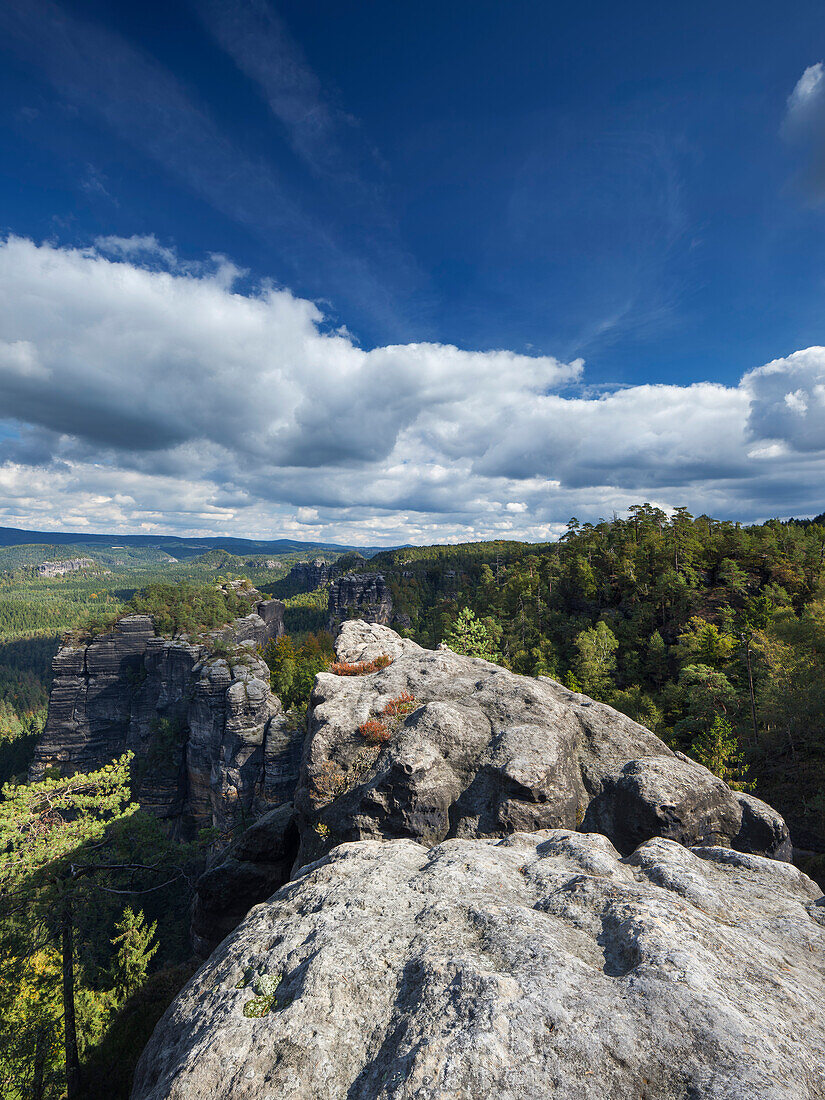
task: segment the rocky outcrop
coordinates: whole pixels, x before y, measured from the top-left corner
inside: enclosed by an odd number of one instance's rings
[[[272,819],[242,862],[265,864],[259,872],[245,868],[250,891],[241,890],[232,917],[264,897],[262,882],[272,891],[288,880],[292,859],[297,869],[347,840],[410,838],[428,846],[453,837],[502,837],[514,832],[562,827],[605,834],[624,855],[652,837],[672,839],[684,845],[716,844],[784,860],[790,859],[790,840],[783,819],[759,799],[732,790],[695,761],[672,752],[648,730],[609,707],[572,692],[548,678],[532,679],[445,649],[430,652],[377,623],[346,622],[335,641],[338,659],[353,672],[379,657],[392,660],[388,667],[363,675],[320,674],[315,681],[308,718],[309,730],[295,800],[294,821]],[[223,899],[240,873],[230,858],[225,867],[214,866],[198,896],[192,934],[197,951],[205,953],[232,924],[222,911]],[[279,801],[294,797],[284,785]]]
[[[514,674],[488,662],[459,655],[448,649],[429,651],[379,625],[346,621],[335,644],[339,660],[354,665],[386,655],[393,663],[368,675],[318,675],[311,699],[307,748],[295,801],[301,843],[298,865],[343,841],[408,837],[429,845],[454,837],[503,836],[516,831],[563,828],[604,833],[624,855],[652,837],[665,837],[686,845],[717,844],[790,860],[789,834],[779,815],[757,799],[735,792],[699,764],[673,752],[651,732],[610,707],[574,693],[547,677],[534,679]]]
[[[291,729],[278,700],[270,693],[268,669],[254,649],[283,632],[283,604],[271,600],[258,602],[256,610],[215,633],[217,645],[155,636],[152,619],[142,614],[121,618],[112,630],[89,641],[63,644],[54,661],[54,679],[46,726],[35,751],[31,777],[40,778],[50,766],[65,773],[99,768],[128,750],[135,754],[133,780],[141,806],[169,823],[182,836],[208,825],[224,832],[291,798],[297,777],[302,734]]]
[[[718,847],[685,848],[663,837],[648,841],[624,858],[603,835],[550,830],[498,839],[452,839],[430,849],[408,840],[343,844],[253,911],[191,980],[162,1018],[137,1067],[132,1100],[419,1100],[562,1097],[574,1100],[820,1100],[825,1094],[825,908],[815,885],[791,865]]]
[[[324,585],[328,584],[334,575],[335,569],[334,564],[322,559],[318,558],[311,561],[302,561],[295,564],[285,578],[285,583],[296,591],[311,592]]]
[[[334,630],[342,621],[353,618],[386,625],[392,621],[393,607],[390,591],[383,575],[379,573],[373,574],[347,574],[330,585],[328,603],[329,627]]]
[[[94,560],[87,558],[76,558],[58,561],[47,561],[40,563],[37,567],[37,572],[39,576],[51,578],[64,575],[68,573],[94,568],[97,564]]]

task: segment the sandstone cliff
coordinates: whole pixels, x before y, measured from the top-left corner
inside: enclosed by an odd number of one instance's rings
[[[336,643],[337,656],[351,668],[384,656],[393,659],[389,666],[366,675],[319,674],[311,697],[303,762],[294,797],[295,817],[276,816],[259,824],[254,849],[225,867],[233,885],[233,915],[261,901],[286,881],[292,860],[298,868],[346,840],[411,838],[429,846],[452,837],[502,837],[516,831],[561,827],[603,833],[625,855],[650,837],[661,836],[687,845],[718,844],[786,860],[792,853],[787,828],[779,815],[759,800],[732,790],[699,764],[673,753],[651,732],[609,707],[573,693],[552,680],[528,678],[446,649],[431,652],[379,625],[350,620],[341,627]],[[213,949],[227,930],[218,866],[198,892],[193,915],[193,941],[202,955]]]
[[[538,1100],[545,1097],[584,1100],[818,1100],[825,1096],[825,909],[815,884],[789,864],[715,847],[686,848],[657,837],[623,858],[605,836],[552,829],[494,839],[451,839],[429,849],[408,840],[343,844],[253,911],[190,981],[160,1021],[137,1067],[132,1100],[478,1100]]]
[[[373,574],[347,574],[330,585],[328,603],[329,626],[332,631],[344,620],[355,617],[361,620],[387,625],[392,622],[393,606],[390,591],[381,573]]]
[[[311,561],[302,561],[295,564],[285,578],[285,584],[291,588],[293,587],[298,591],[310,592],[328,583],[333,577],[336,571],[334,563],[318,558]]]
[[[418,1100],[561,1097],[575,1100],[821,1100],[825,1095],[825,900],[814,883],[787,862],[791,846],[784,822],[768,805],[733,790],[628,718],[548,679],[533,680],[445,649],[431,652],[377,624],[347,622],[337,637],[338,668],[316,678],[294,808],[286,803],[257,821],[200,880],[193,916],[195,945],[214,952],[162,1018],[138,1066],[132,1100],[219,1100]]]
[[[220,647],[156,636],[150,616],[136,614],[124,617],[108,632],[89,641],[64,644],[54,659],[54,678],[46,726],[35,752],[31,777],[40,778],[48,767],[58,766],[63,773],[97,768],[130,749],[136,756],[133,774],[138,799],[144,808],[167,821],[178,835],[190,835],[200,827],[212,826],[223,832],[291,798],[296,781],[302,734],[292,730],[270,688],[268,668],[255,654],[255,647],[283,633],[283,604],[260,600],[255,611],[218,632]]]

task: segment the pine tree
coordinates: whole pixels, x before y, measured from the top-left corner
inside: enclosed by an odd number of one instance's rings
[[[116,924],[117,935],[111,939],[112,946],[117,949],[113,958],[112,969],[113,984],[118,1001],[123,1001],[143,984],[149,963],[157,951],[159,944],[151,944],[157,928],[157,922],[147,926],[142,911],[135,912],[128,906],[124,911],[121,921]]]
[[[479,620],[471,610],[465,607],[460,612],[452,627],[444,636],[444,644],[454,652],[495,662],[499,657],[496,648],[496,643],[491,630],[483,621]]]
[[[611,678],[616,666],[616,652],[619,646],[618,640],[605,622],[599,621],[596,625],[581,632],[575,638],[575,645],[577,652],[573,671],[584,692],[597,697],[606,694],[611,684]]]
[[[129,805],[129,772],[132,755],[128,754],[96,772],[26,784],[4,786],[0,803],[0,912],[4,942],[0,943],[3,954],[21,962],[29,958],[33,951],[59,939],[61,960],[66,1089],[68,1100],[81,1096],[80,1070],[75,1009],[74,936],[73,908],[79,883],[86,875],[97,872],[108,826],[138,810],[136,805]]]

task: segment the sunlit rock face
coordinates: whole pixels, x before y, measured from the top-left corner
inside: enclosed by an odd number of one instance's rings
[[[457,654],[448,649],[426,650],[380,624],[344,622],[335,644],[339,660],[354,666],[386,655],[392,663],[368,675],[318,675],[311,699],[307,748],[295,801],[301,844],[298,865],[343,841],[408,837],[430,845],[451,837],[504,836],[511,832],[559,827],[604,833],[624,855],[649,838],[659,835],[686,845],[719,844],[782,859],[790,859],[789,834],[780,816],[758,799],[737,793],[699,764],[673,752],[650,731],[608,706],[571,691],[549,678],[520,676],[488,662]],[[358,731],[396,700],[404,699],[402,718],[390,721],[386,740],[374,743]]]
[[[348,574],[340,578],[330,585],[328,601],[329,627],[334,630],[344,620],[357,615],[357,619],[387,625],[393,620],[393,606],[391,593],[383,575],[379,573],[373,574]]]
[[[478,1100],[481,1096],[525,1100],[554,1096],[584,1100],[819,1100],[825,1093],[825,908],[816,885],[790,864],[715,846],[688,849],[670,839],[652,838],[623,858],[606,837],[563,829],[514,834],[502,839],[451,839],[429,849],[409,839],[342,844],[250,912],[182,991],[158,1025],[137,1069],[132,1100],[354,1100]]]
[[[132,1100],[362,1100],[477,1100],[482,1097],[530,1100],[547,1096],[596,1100],[821,1100],[825,1093],[825,901],[816,885],[787,861],[790,840],[782,818],[753,796],[739,794],[631,720],[546,678],[530,679],[444,649],[428,651],[377,623],[346,622],[337,637],[337,668],[316,678],[295,804],[274,808],[247,830],[199,880],[193,912],[193,943],[208,960],[162,1017],[137,1069]]]
[[[278,793],[269,795],[270,805],[294,799],[294,813],[272,815],[248,833],[249,843],[227,854],[224,867],[217,861],[197,886],[192,928],[194,949],[205,957],[252,905],[262,901],[289,879],[291,873],[345,841],[409,838],[427,847],[453,837],[504,837],[517,831],[563,828],[604,834],[623,855],[652,837],[670,838],[684,845],[719,845],[786,860],[790,853],[789,833],[781,817],[758,799],[735,792],[700,765],[669,750],[657,737],[625,716],[545,678],[531,679],[445,649],[430,652],[377,623],[345,622],[336,641],[337,657],[344,667],[361,675],[320,674],[316,679],[308,715],[308,731],[297,790],[294,771],[288,772]],[[267,752],[290,741],[273,720],[266,738]],[[375,660],[387,667],[364,671]]]

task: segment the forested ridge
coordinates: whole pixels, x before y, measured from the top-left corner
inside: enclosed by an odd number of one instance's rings
[[[62,635],[69,631],[102,630],[130,608],[157,614],[159,629],[171,631],[214,626],[223,617],[225,600],[216,596],[216,585],[224,580],[247,579],[264,591],[272,589],[302,555],[295,551],[242,558],[219,548],[178,562],[161,548],[128,546],[46,545],[0,547],[0,783],[25,768],[32,746],[30,734],[43,726],[51,681],[51,662]],[[45,561],[75,558],[88,557],[95,563],[89,569],[57,577],[38,577],[37,565]],[[187,598],[164,599],[152,586],[189,586]],[[143,605],[135,602],[136,593],[143,593]]]

